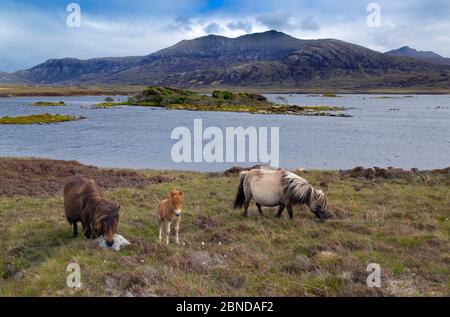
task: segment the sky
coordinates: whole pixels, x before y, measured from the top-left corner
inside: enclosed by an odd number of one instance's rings
[[[358,44],[382,52],[407,45],[420,50],[431,50],[446,57],[450,57],[450,0],[388,0],[384,1],[342,0],[215,0],[211,1],[203,0],[74,0],[70,1],[54,0],[0,0],[0,70],[9,72],[28,68],[51,58],[73,57],[82,59],[111,56],[143,56],[172,45],[183,39],[190,39],[211,34],[235,37],[250,33],[261,32],[274,29],[301,39],[334,38]],[[73,12],[66,9],[70,3],[78,3],[80,10],[80,27],[69,27],[66,19],[73,17]]]

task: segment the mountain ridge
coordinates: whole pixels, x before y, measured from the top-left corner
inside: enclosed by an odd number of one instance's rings
[[[406,57],[408,57],[437,64],[446,65],[450,65],[450,58],[446,58],[432,51],[420,51],[415,49],[408,46],[404,46],[387,52],[385,54]]]
[[[29,84],[72,85],[165,85],[185,88],[230,86],[257,87],[311,87],[319,85],[333,88],[423,87],[449,88],[450,67],[444,67],[432,63],[403,56],[377,52],[356,44],[334,39],[305,40],[296,38],[284,33],[272,30],[266,32],[249,34],[234,38],[215,35],[209,35],[189,40],[185,40],[145,56],[99,58],[83,60],[70,58],[62,59],[52,59],[28,69],[5,75],[10,79]]]

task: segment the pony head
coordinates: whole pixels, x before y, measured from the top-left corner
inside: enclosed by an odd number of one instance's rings
[[[110,247],[114,244],[114,238],[116,233],[119,220],[119,215],[120,205],[114,202],[104,201],[99,204],[95,213],[94,220],[94,227],[95,235],[98,236],[104,235],[106,242],[107,246]]]
[[[182,191],[181,191],[177,189],[172,189],[170,193],[170,199],[172,203],[172,205],[175,211],[175,214],[178,218],[181,214],[182,210],[182,198],[183,194]]]
[[[312,213],[313,212],[316,216],[316,217],[323,220],[328,218],[328,214],[326,211],[327,204],[327,200],[325,195],[322,190],[318,189],[312,189],[310,199],[309,207]]]

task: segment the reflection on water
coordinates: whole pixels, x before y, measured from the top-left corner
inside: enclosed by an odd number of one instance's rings
[[[74,160],[84,163],[107,167],[153,168],[197,170],[203,171],[220,170],[236,165],[251,165],[255,163],[173,163],[169,152],[175,141],[170,139],[172,129],[179,126],[193,127],[193,119],[203,118],[203,127],[216,126],[221,128],[243,126],[267,127],[280,126],[280,163],[282,167],[295,168],[343,169],[358,166],[393,166],[405,168],[417,167],[421,169],[442,168],[450,165],[450,95],[383,96],[377,95],[344,95],[340,98],[327,98],[293,94],[285,96],[290,104],[313,105],[331,105],[352,107],[348,112],[354,118],[310,117],[283,115],[259,115],[239,113],[176,111],[139,107],[123,107],[111,109],[94,109],[79,107],[103,101],[104,97],[48,97],[0,98],[0,116],[13,116],[46,112],[88,116],[86,120],[49,125],[0,126],[0,156],[27,156]],[[33,107],[28,104],[37,101],[61,101],[67,103],[67,107]],[[273,101],[280,95],[266,95]]]

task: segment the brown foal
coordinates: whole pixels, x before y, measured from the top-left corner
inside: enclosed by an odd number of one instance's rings
[[[179,238],[179,227],[181,219],[183,193],[179,190],[173,188],[170,193],[168,198],[161,201],[159,203],[157,214],[157,219],[159,227],[159,242],[161,242],[163,233],[164,232],[166,244],[169,244],[169,237],[171,228],[171,224],[175,216],[175,223],[176,243],[180,245]]]

